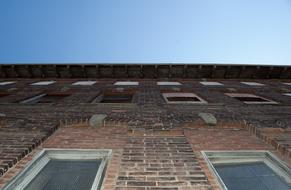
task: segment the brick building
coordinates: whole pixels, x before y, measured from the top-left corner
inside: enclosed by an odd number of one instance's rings
[[[102,171],[96,187],[106,189],[170,190],[203,189],[223,189],[225,184],[231,190],[242,181],[232,184],[235,179],[224,176],[226,168],[231,174],[236,170],[224,166],[252,167],[248,163],[269,163],[275,173],[269,181],[280,179],[278,183],[264,184],[265,189],[290,189],[291,139],[291,67],[216,65],[65,65],[28,65],[1,65],[0,70],[0,189],[17,189],[16,184],[32,184],[38,173],[31,177],[32,181],[25,182],[25,172],[30,171],[33,164],[48,155],[53,160],[61,154],[66,158],[83,158],[92,159],[96,153],[91,150],[97,150],[96,155],[102,155],[103,170],[97,169],[95,173]],[[75,183],[89,183],[90,190],[96,175],[88,176],[89,182],[84,182],[81,171]],[[252,183],[248,181],[243,185],[250,184],[249,189],[253,188]]]

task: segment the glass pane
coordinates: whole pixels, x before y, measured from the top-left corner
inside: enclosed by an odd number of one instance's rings
[[[101,160],[51,160],[36,176],[26,187],[25,190],[90,190],[96,176],[99,167],[101,163]]]
[[[270,168],[266,164],[262,163],[250,163],[246,164],[226,165],[216,165],[215,167],[222,180],[229,190],[272,190],[276,189],[285,190],[290,190],[291,188],[286,182],[282,179]]]

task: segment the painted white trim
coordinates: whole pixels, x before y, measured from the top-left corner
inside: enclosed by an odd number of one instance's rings
[[[164,93],[162,94],[165,100],[168,104],[207,104],[207,100],[206,102],[205,100],[201,98],[197,95],[193,93],[189,93],[175,92],[176,93],[172,92],[174,93]],[[200,101],[168,101],[167,97],[168,98],[170,97],[191,97],[196,98]]]
[[[277,175],[281,177],[290,185],[291,183],[291,170],[286,163],[281,160],[276,156],[269,151],[263,150],[250,150],[228,151],[219,151],[215,150],[217,151],[201,151],[202,154],[210,170],[216,177],[216,179],[221,189],[225,190],[229,190],[228,189],[221,178],[214,166],[216,164],[236,164],[262,162],[264,163],[272,169]]]
[[[204,81],[199,83],[203,84],[201,85],[210,86],[222,86],[225,85],[219,82],[209,81]]]
[[[261,83],[255,82],[240,82],[243,84],[250,86],[264,86],[266,85]]]
[[[73,85],[76,86],[74,85],[81,86],[90,86],[95,84],[97,82],[95,81],[78,81],[72,84]]]
[[[56,83],[56,81],[38,81],[40,82],[36,82],[29,85],[36,86],[43,86],[50,85]]]
[[[158,84],[156,85],[163,86],[178,86],[183,85],[179,82],[175,82],[167,81],[160,81],[156,83]]]
[[[134,86],[139,85],[139,82],[133,81],[117,81],[119,82],[115,82],[114,85],[123,86]]]
[[[41,98],[47,95],[48,94],[39,94],[41,95],[37,95],[30,98],[24,100],[20,102],[22,104],[29,103],[33,101]]]
[[[102,161],[99,167],[92,185],[91,190],[96,190],[99,184],[106,166],[108,161],[111,157],[113,151],[109,149],[44,149],[38,153],[28,165],[7,184],[3,188],[2,190],[23,190],[45,166],[51,159],[65,159],[63,160],[69,159],[84,160],[101,159]]]
[[[0,82],[0,86],[3,86],[13,84],[17,82],[13,81],[2,81],[4,82]]]

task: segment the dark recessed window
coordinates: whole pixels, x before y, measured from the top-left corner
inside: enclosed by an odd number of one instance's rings
[[[99,95],[90,102],[92,103],[132,103],[133,95],[132,93],[115,92],[113,93],[106,93]]]
[[[268,151],[206,151],[202,153],[207,162],[209,167],[213,172],[222,190],[291,190],[291,171],[288,165],[282,161],[277,157]]]
[[[195,101],[200,102],[200,100],[196,97],[167,97],[167,100],[170,101],[178,101],[182,102],[187,101],[185,102],[191,101]]]
[[[18,189],[29,190],[74,190],[98,190],[102,189],[102,183],[107,163],[112,151],[103,149],[102,150],[68,149],[45,149],[38,154],[32,161],[3,188],[3,190],[14,190]]]
[[[4,97],[9,95],[10,94],[4,93],[0,93],[0,97]]]
[[[68,96],[69,95],[47,95],[43,97],[42,97],[39,99],[38,100],[36,103],[52,103],[57,102]]]
[[[291,187],[282,179],[269,167],[263,162],[256,163],[251,163],[220,165],[216,165],[215,168],[221,178],[228,189],[229,190],[276,190],[274,189],[283,190],[290,190]]]
[[[238,100],[247,104],[278,104],[278,103],[272,100],[258,96],[253,94],[237,93],[226,93],[226,95],[227,95]]]
[[[27,186],[24,190],[58,190],[56,189],[65,190],[77,189],[84,190],[91,190],[92,185],[99,167],[102,161],[101,159],[99,160],[63,160],[52,159],[48,163],[35,177]]]
[[[206,101],[199,97],[195,94],[191,93],[173,92],[169,93],[163,93],[163,96],[167,103],[179,104],[180,103],[195,103],[199,104],[203,103],[207,103]]]
[[[54,103],[58,102],[66,97],[70,96],[67,94],[41,94],[20,102],[21,103],[28,103],[32,104],[45,103]]]
[[[244,102],[246,101],[247,102],[268,102],[268,100],[258,97],[236,97],[234,98]]]
[[[130,94],[116,94],[114,95],[104,95],[101,101],[99,102],[104,103],[131,103],[132,101],[132,95]]]

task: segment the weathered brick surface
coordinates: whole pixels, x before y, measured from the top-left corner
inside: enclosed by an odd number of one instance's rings
[[[51,137],[49,137],[39,149],[44,148],[59,148],[112,149],[113,153],[107,168],[104,183],[104,189],[108,190],[115,189],[119,190],[126,189],[159,189],[163,190],[176,189],[176,190],[205,189],[219,189],[216,179],[209,170],[207,165],[200,152],[202,150],[267,150],[276,151],[271,145],[268,145],[245,129],[227,128],[193,128],[175,129],[163,131],[129,131],[127,127],[106,127],[94,129],[83,126],[60,127]],[[23,159],[5,174],[0,180],[0,187],[6,183],[24,167],[33,157],[38,150],[31,153]]]
[[[217,150],[221,151],[225,150],[229,151],[244,150],[265,150],[274,151],[275,149],[270,145],[265,144],[264,142],[257,138],[245,129],[237,128],[228,129],[230,128],[222,128],[206,129],[208,128],[191,129],[187,128],[184,133],[192,147],[193,151],[199,151],[198,155],[199,160],[201,167],[205,172],[213,189],[220,189],[217,180],[209,170],[208,166],[202,155],[200,151],[213,151]],[[274,153],[280,156],[279,151]]]
[[[193,150],[197,151],[206,150],[272,150],[272,147],[267,145],[244,129],[206,129],[185,129],[185,135],[189,140],[192,146]]]
[[[39,125],[34,123],[29,124],[18,120],[15,124],[7,125],[0,127],[0,137],[1,135],[0,144],[0,177],[5,172],[17,162],[30,152],[36,147],[52,133],[56,129],[56,125],[52,124],[49,126],[45,125],[41,128],[35,127]]]
[[[132,104],[89,104],[97,95],[105,91],[116,91],[118,87],[111,85],[117,80],[109,79],[99,79],[94,86],[72,86],[71,84],[79,79],[58,79],[56,84],[48,86],[29,86],[30,83],[40,81],[36,79],[11,79],[19,82],[12,85],[0,86],[0,92],[11,94],[0,98],[0,175],[16,163],[53,133],[58,126],[84,126],[93,114],[108,114],[104,125],[109,128],[96,134],[93,129],[79,128],[60,128],[55,134],[54,138],[50,138],[45,145],[46,147],[91,148],[107,148],[120,150],[128,143],[127,138],[143,138],[143,135],[160,137],[173,136],[183,138],[184,130],[189,143],[198,151],[200,146],[204,144],[203,148],[216,149],[230,149],[234,147],[240,148],[257,149],[264,148],[264,144],[259,139],[256,143],[252,143],[256,136],[271,144],[280,152],[285,155],[286,160],[290,159],[290,140],[289,129],[291,125],[290,109],[291,105],[291,98],[281,94],[291,92],[291,86],[285,85],[280,81],[274,80],[251,80],[267,85],[260,87],[252,87],[240,84],[240,80],[216,80],[226,85],[220,87],[202,86],[198,80],[178,80],[183,86],[156,86],[156,80],[139,79],[140,85],[133,87],[122,87],[130,91],[135,91]],[[161,92],[180,92],[193,92],[208,101],[208,105],[181,105],[167,104],[162,96]],[[280,105],[247,105],[223,94],[227,92],[253,93],[277,101]],[[19,101],[41,93],[55,93],[72,94],[53,104],[42,104],[28,105],[15,103]],[[241,129],[247,126],[253,126],[250,130],[254,136],[250,136],[247,131],[236,131],[232,130],[221,132],[197,130],[197,128],[203,129],[207,127],[198,115],[201,112],[211,113],[217,118],[218,124],[217,128],[222,129],[235,127]],[[275,128],[284,131],[281,133],[265,132],[264,128]],[[72,144],[65,135],[71,135],[75,139]],[[200,136],[194,135],[192,131],[199,131]],[[84,135],[89,141],[82,141]],[[141,190],[146,186],[139,186]],[[238,138],[243,140],[237,142]],[[291,82],[286,80],[283,82]]]
[[[134,188],[161,189],[183,189],[187,188],[192,189],[210,189],[207,178],[199,165],[197,157],[193,152],[186,138],[182,136],[178,137],[164,137],[154,136],[152,137],[133,137],[129,138],[123,152],[120,171],[119,172],[119,176],[116,183],[117,189]]]

